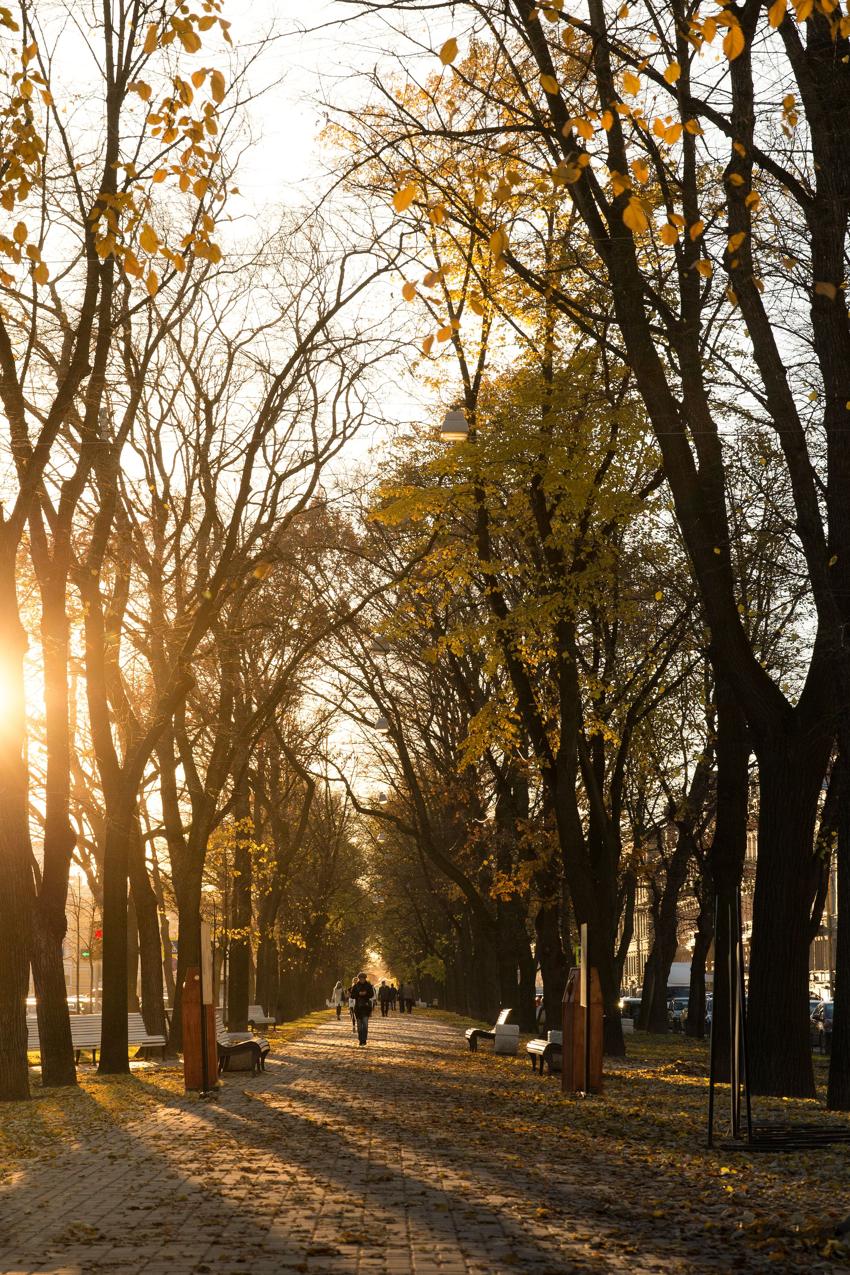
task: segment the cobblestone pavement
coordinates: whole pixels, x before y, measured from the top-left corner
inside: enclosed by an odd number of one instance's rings
[[[458,1028],[416,1017],[373,1019],[369,1046],[359,1050],[346,1021],[332,1021],[284,1048],[259,1077],[233,1073],[216,1101],[205,1103],[162,1091],[160,1114],[116,1131],[107,1145],[79,1145],[13,1180],[0,1194],[0,1272],[108,1273],[137,1271],[157,1275],[307,1272],[388,1275],[491,1275],[510,1272],[562,1273],[715,1271],[673,1237],[639,1253],[606,1231],[606,1218],[619,1212],[617,1185],[570,1159],[568,1140],[558,1161],[529,1153],[496,1122],[482,1127],[468,1113],[486,1093],[486,1067],[457,1084],[456,1059],[466,1045]]]

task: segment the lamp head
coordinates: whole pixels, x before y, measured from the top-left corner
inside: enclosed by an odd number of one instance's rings
[[[440,431],[440,442],[462,442],[467,440],[469,435],[469,428],[465,413],[461,410],[453,409],[446,412]]]

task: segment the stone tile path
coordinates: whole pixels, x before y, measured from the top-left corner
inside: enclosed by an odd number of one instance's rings
[[[0,1273],[49,1272],[53,1275],[142,1272],[146,1275],[278,1275],[285,1272],[363,1275],[479,1275],[702,1271],[698,1254],[662,1240],[652,1253],[630,1251],[606,1231],[606,1217],[619,1213],[616,1180],[601,1181],[570,1158],[568,1143],[555,1166],[497,1122],[483,1123],[475,1111],[486,1104],[487,1067],[457,1075],[456,1060],[466,1044],[457,1028],[416,1016],[373,1020],[369,1046],[359,1050],[346,1021],[333,1021],[282,1049],[264,1075],[232,1074],[216,1102],[201,1103],[164,1091],[160,1114],[115,1132],[107,1145],[84,1145],[61,1153],[0,1191]]]

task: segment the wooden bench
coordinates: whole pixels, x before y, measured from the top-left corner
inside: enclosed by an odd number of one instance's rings
[[[527,1043],[526,1050],[532,1061],[533,1070],[537,1071],[537,1063],[539,1058],[539,1070],[542,1078],[545,1064],[548,1069],[548,1074],[552,1074],[553,1070],[561,1070],[562,1058],[562,1044],[556,1041],[552,1043],[546,1039],[533,1039]]]
[[[267,1039],[256,1037],[251,1033],[239,1032],[228,1032],[224,1027],[222,1010],[215,1010],[218,1069],[219,1074],[229,1069],[229,1064],[232,1059],[249,1057],[252,1075],[265,1069],[265,1059],[270,1051],[270,1045]]]
[[[258,1027],[269,1028],[274,1031],[276,1027],[276,1019],[267,1015],[260,1005],[249,1005],[248,1012],[247,1022],[252,1031]]]
[[[477,1049],[479,1040],[495,1040],[496,1027],[506,1025],[513,1011],[511,1008],[501,1010],[496,1023],[492,1029],[476,1028],[471,1028],[466,1030],[465,1035],[470,1051],[476,1051]]]
[[[97,1063],[97,1054],[101,1047],[102,1014],[69,1014],[72,1041],[75,1057],[75,1063],[79,1064],[81,1052],[91,1052],[93,1065]],[[130,1013],[128,1017],[128,1045],[144,1049],[158,1049],[164,1053],[167,1039],[161,1035],[153,1035],[148,1032],[141,1013]],[[27,1016],[28,1052],[40,1052],[37,1016]]]

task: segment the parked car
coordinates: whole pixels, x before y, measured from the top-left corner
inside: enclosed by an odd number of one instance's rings
[[[621,999],[619,1003],[622,1018],[627,1018],[636,1019],[640,1009],[641,1001],[641,997],[628,996]]]
[[[811,1042],[813,1047],[816,1047],[828,1055],[831,1051],[831,1044],[833,1017],[833,1001],[821,1001],[811,1015]]]
[[[685,997],[674,997],[667,1001],[667,1009],[668,1023],[674,1031],[684,1032],[685,1027],[685,1023],[687,1016],[689,998]]]

